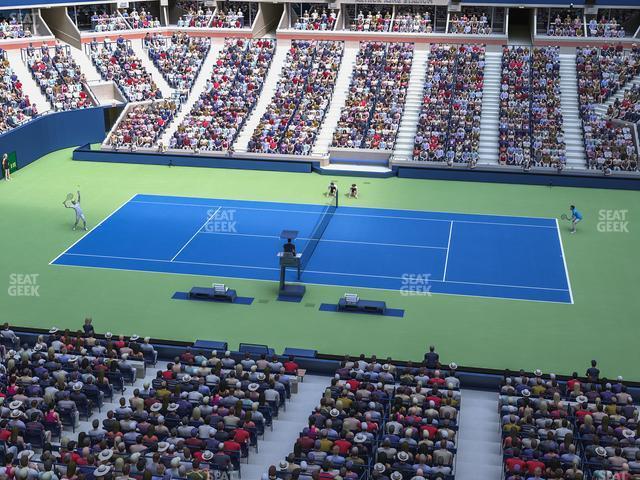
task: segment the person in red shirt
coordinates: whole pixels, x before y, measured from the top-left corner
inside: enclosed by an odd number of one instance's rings
[[[297,375],[297,372],[299,368],[299,365],[294,361],[294,357],[292,355],[284,364],[285,373],[290,374]]]
[[[514,457],[508,458],[505,462],[505,466],[509,472],[525,472],[527,467],[527,463],[519,457],[520,452],[518,449],[514,449]]]
[[[247,444],[251,436],[250,432],[246,430],[243,428],[237,428],[234,433],[233,440],[239,444]]]

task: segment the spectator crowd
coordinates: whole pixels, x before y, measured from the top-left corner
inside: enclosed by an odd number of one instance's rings
[[[9,63],[7,54],[5,50],[0,48],[0,134],[18,126],[34,117],[38,114],[36,106],[32,104],[27,94],[24,96],[22,84]]]
[[[596,106],[605,102],[631,79],[640,72],[640,49],[634,44],[630,50],[626,50],[620,45],[604,45],[600,48],[592,47],[577,48],[576,63],[580,112],[583,124],[584,137],[588,168],[599,169],[605,172],[624,170],[636,170],[638,166],[638,154],[634,143],[632,130],[629,126],[616,124],[596,112]]]
[[[393,148],[403,112],[415,45],[406,43],[361,42],[346,102],[342,110],[333,138],[333,146],[343,148],[359,148],[389,150]]]
[[[418,161],[437,161],[450,163],[464,163],[473,165],[477,162],[479,143],[485,56],[484,47],[475,45],[431,45],[425,81],[422,103],[414,145],[413,160]]]
[[[200,71],[202,65],[210,47],[210,39],[206,37],[192,37],[185,33],[175,32],[168,38],[157,35],[147,35],[144,40],[144,44],[147,49],[149,57],[171,87],[178,91],[182,98],[186,99]]]
[[[268,39],[247,40],[243,39],[226,39],[224,48],[220,52],[204,90],[172,137],[169,147],[180,149],[219,151],[229,150],[235,140],[247,117],[256,104],[275,50],[275,41]]]
[[[151,148],[172,120],[177,112],[178,106],[173,100],[160,100],[142,104],[133,104],[129,109],[126,115],[117,125],[106,142],[115,149],[122,148],[129,148],[133,150],[140,148]]]
[[[52,48],[44,44],[37,50],[31,45],[25,50],[26,56],[26,62],[36,82],[55,110],[60,111],[91,107],[93,103],[85,85],[86,81],[77,64],[71,55],[68,46],[63,46],[58,43]]]
[[[297,17],[292,26],[295,30],[328,31],[334,30],[337,16],[336,11],[332,9],[328,10],[324,9],[320,10],[316,8],[312,8],[311,10],[305,10],[302,14]]]
[[[248,145],[248,151],[264,153],[276,153],[300,155],[309,155],[325,114],[330,104],[343,52],[343,42],[311,41],[293,41],[282,69],[282,74],[270,103],[256,128]]]
[[[162,93],[155,83],[150,73],[146,71],[140,60],[135,54],[130,42],[119,36],[115,42],[105,39],[101,44],[94,40],[90,44],[90,55],[93,62],[103,79],[115,81],[128,101],[141,101],[162,98]]]

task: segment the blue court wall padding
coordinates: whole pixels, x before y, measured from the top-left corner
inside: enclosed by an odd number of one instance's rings
[[[103,107],[93,108],[46,114],[8,132],[0,136],[0,153],[16,151],[18,167],[22,168],[43,156],[54,151],[86,143],[101,143],[105,136],[105,128]]]
[[[274,160],[256,157],[255,159],[250,158],[244,159],[221,156],[215,156],[215,152],[212,156],[146,152],[130,152],[122,151],[116,152],[108,150],[91,150],[89,145],[83,145],[73,151],[73,160],[83,161],[159,165],[219,168],[244,169],[270,171],[279,171],[303,173],[311,173],[314,164],[310,161],[296,161]]]

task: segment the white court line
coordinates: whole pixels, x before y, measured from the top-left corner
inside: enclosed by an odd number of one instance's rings
[[[450,248],[452,233],[453,225],[454,221],[451,221],[449,232],[448,242],[447,247],[447,251],[445,261],[444,271],[443,276],[443,281],[446,281],[446,277]]]
[[[520,217],[515,215],[511,215],[491,213],[463,212],[446,212],[451,214],[462,215],[487,216],[509,218],[522,218],[538,220],[554,220],[556,217],[538,217],[530,216]],[[171,196],[154,194],[139,193],[137,195],[141,196],[167,198],[167,197],[192,199],[196,200],[203,199],[202,197]],[[265,203],[288,203],[286,202],[268,202],[256,200],[236,199],[213,199],[203,198],[205,200],[228,201],[237,201]],[[403,208],[394,208],[391,210],[400,211],[426,213],[444,213],[442,212],[437,212],[420,210]],[[385,209],[381,207],[360,207],[352,206],[351,208]],[[317,204],[301,203],[298,205],[315,206],[321,206]],[[161,203],[141,200],[140,203]]]
[[[168,272],[163,270],[150,270],[148,269],[140,270],[112,267],[110,266],[98,267],[82,265],[74,265],[60,264],[59,266],[65,267],[91,269],[100,268],[131,273],[177,275],[191,277],[201,277],[211,279],[211,275],[195,273]],[[566,304],[567,302],[556,301],[552,300],[539,300],[523,298],[517,298],[483,295],[472,295],[461,293],[432,292],[432,295],[453,296],[459,297],[478,298],[496,300],[519,301],[538,303]],[[395,290],[387,288],[353,285],[346,285],[344,286],[356,288],[363,290],[371,290],[397,293],[401,294],[400,290]],[[241,279],[260,282],[268,282],[272,283],[276,280],[260,279],[249,277],[236,277],[217,276],[214,278],[225,278],[231,280]],[[305,285],[324,287],[335,287],[336,285],[306,282]],[[68,255],[81,255],[79,254],[65,254]],[[251,268],[264,268],[262,267],[248,267]],[[181,262],[172,262],[176,264]]]
[[[65,255],[74,256],[104,258],[150,262],[173,263],[215,266],[219,266],[235,268],[254,269],[279,271],[279,268],[241,265],[233,264],[225,264],[201,262],[181,261],[174,261],[163,259],[149,259],[133,257],[126,257],[86,254],[79,254],[69,253]],[[453,281],[433,280],[429,279],[429,281],[439,283],[448,283],[496,287],[526,289],[553,291],[569,291],[566,289],[561,289],[530,286],[522,286],[472,282]],[[308,270],[303,273],[312,273],[326,275],[334,275],[354,277],[361,277],[400,280],[404,279],[402,277],[366,274],[361,274],[337,272],[332,272]]]
[[[552,225],[512,224],[513,223],[488,222],[465,220],[439,219],[429,218],[383,215],[360,214],[350,213],[341,213],[337,210],[333,215],[337,216],[354,217],[379,218],[405,220],[430,221],[450,223],[449,222],[476,224],[496,225],[518,227],[541,228],[546,228],[555,229],[556,227]],[[230,206],[224,208],[240,210],[271,211],[281,213],[296,213],[316,215],[321,212],[315,211],[280,209],[259,208],[255,207]],[[131,203],[159,205],[185,206],[190,207],[203,207],[212,208],[212,205],[163,202],[158,202],[140,201],[136,200]],[[509,218],[519,218],[514,216]],[[477,215],[475,214],[466,214],[469,215]]]
[[[558,237],[558,240],[560,244],[562,257],[564,266],[568,289],[570,296],[571,304],[574,304],[573,294],[567,265],[565,253],[564,252],[563,243],[559,227],[559,223],[556,217],[556,225]]]
[[[448,247],[426,246],[421,245],[399,244],[389,243],[369,242],[344,240],[328,239],[323,237],[316,239],[302,237],[298,237],[297,240],[302,240],[306,241],[315,240],[319,240],[320,243],[327,242],[357,244],[383,246],[407,248],[435,249],[442,250],[446,250]],[[198,233],[204,234],[241,236],[263,238],[280,239],[280,236],[274,235],[247,234],[243,233],[227,232],[210,232],[204,231]]]
[[[171,261],[173,262],[176,258],[191,242],[200,232],[216,215],[220,210],[223,207],[218,207],[216,211],[210,216],[209,216],[205,222],[182,247],[172,258]]]
[[[130,198],[123,203],[108,215],[104,219],[98,223],[83,235],[65,250],[51,261],[49,264],[50,266],[52,264],[65,254],[78,243],[106,221],[108,219],[121,209],[128,203],[139,194],[133,194]]]

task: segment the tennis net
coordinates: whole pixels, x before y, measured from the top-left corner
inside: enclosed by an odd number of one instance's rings
[[[336,190],[335,196],[331,197],[331,201],[325,205],[321,213],[320,218],[315,227],[305,247],[302,252],[300,261],[302,271],[306,268],[308,262],[313,254],[336,210],[338,206],[338,194]]]

